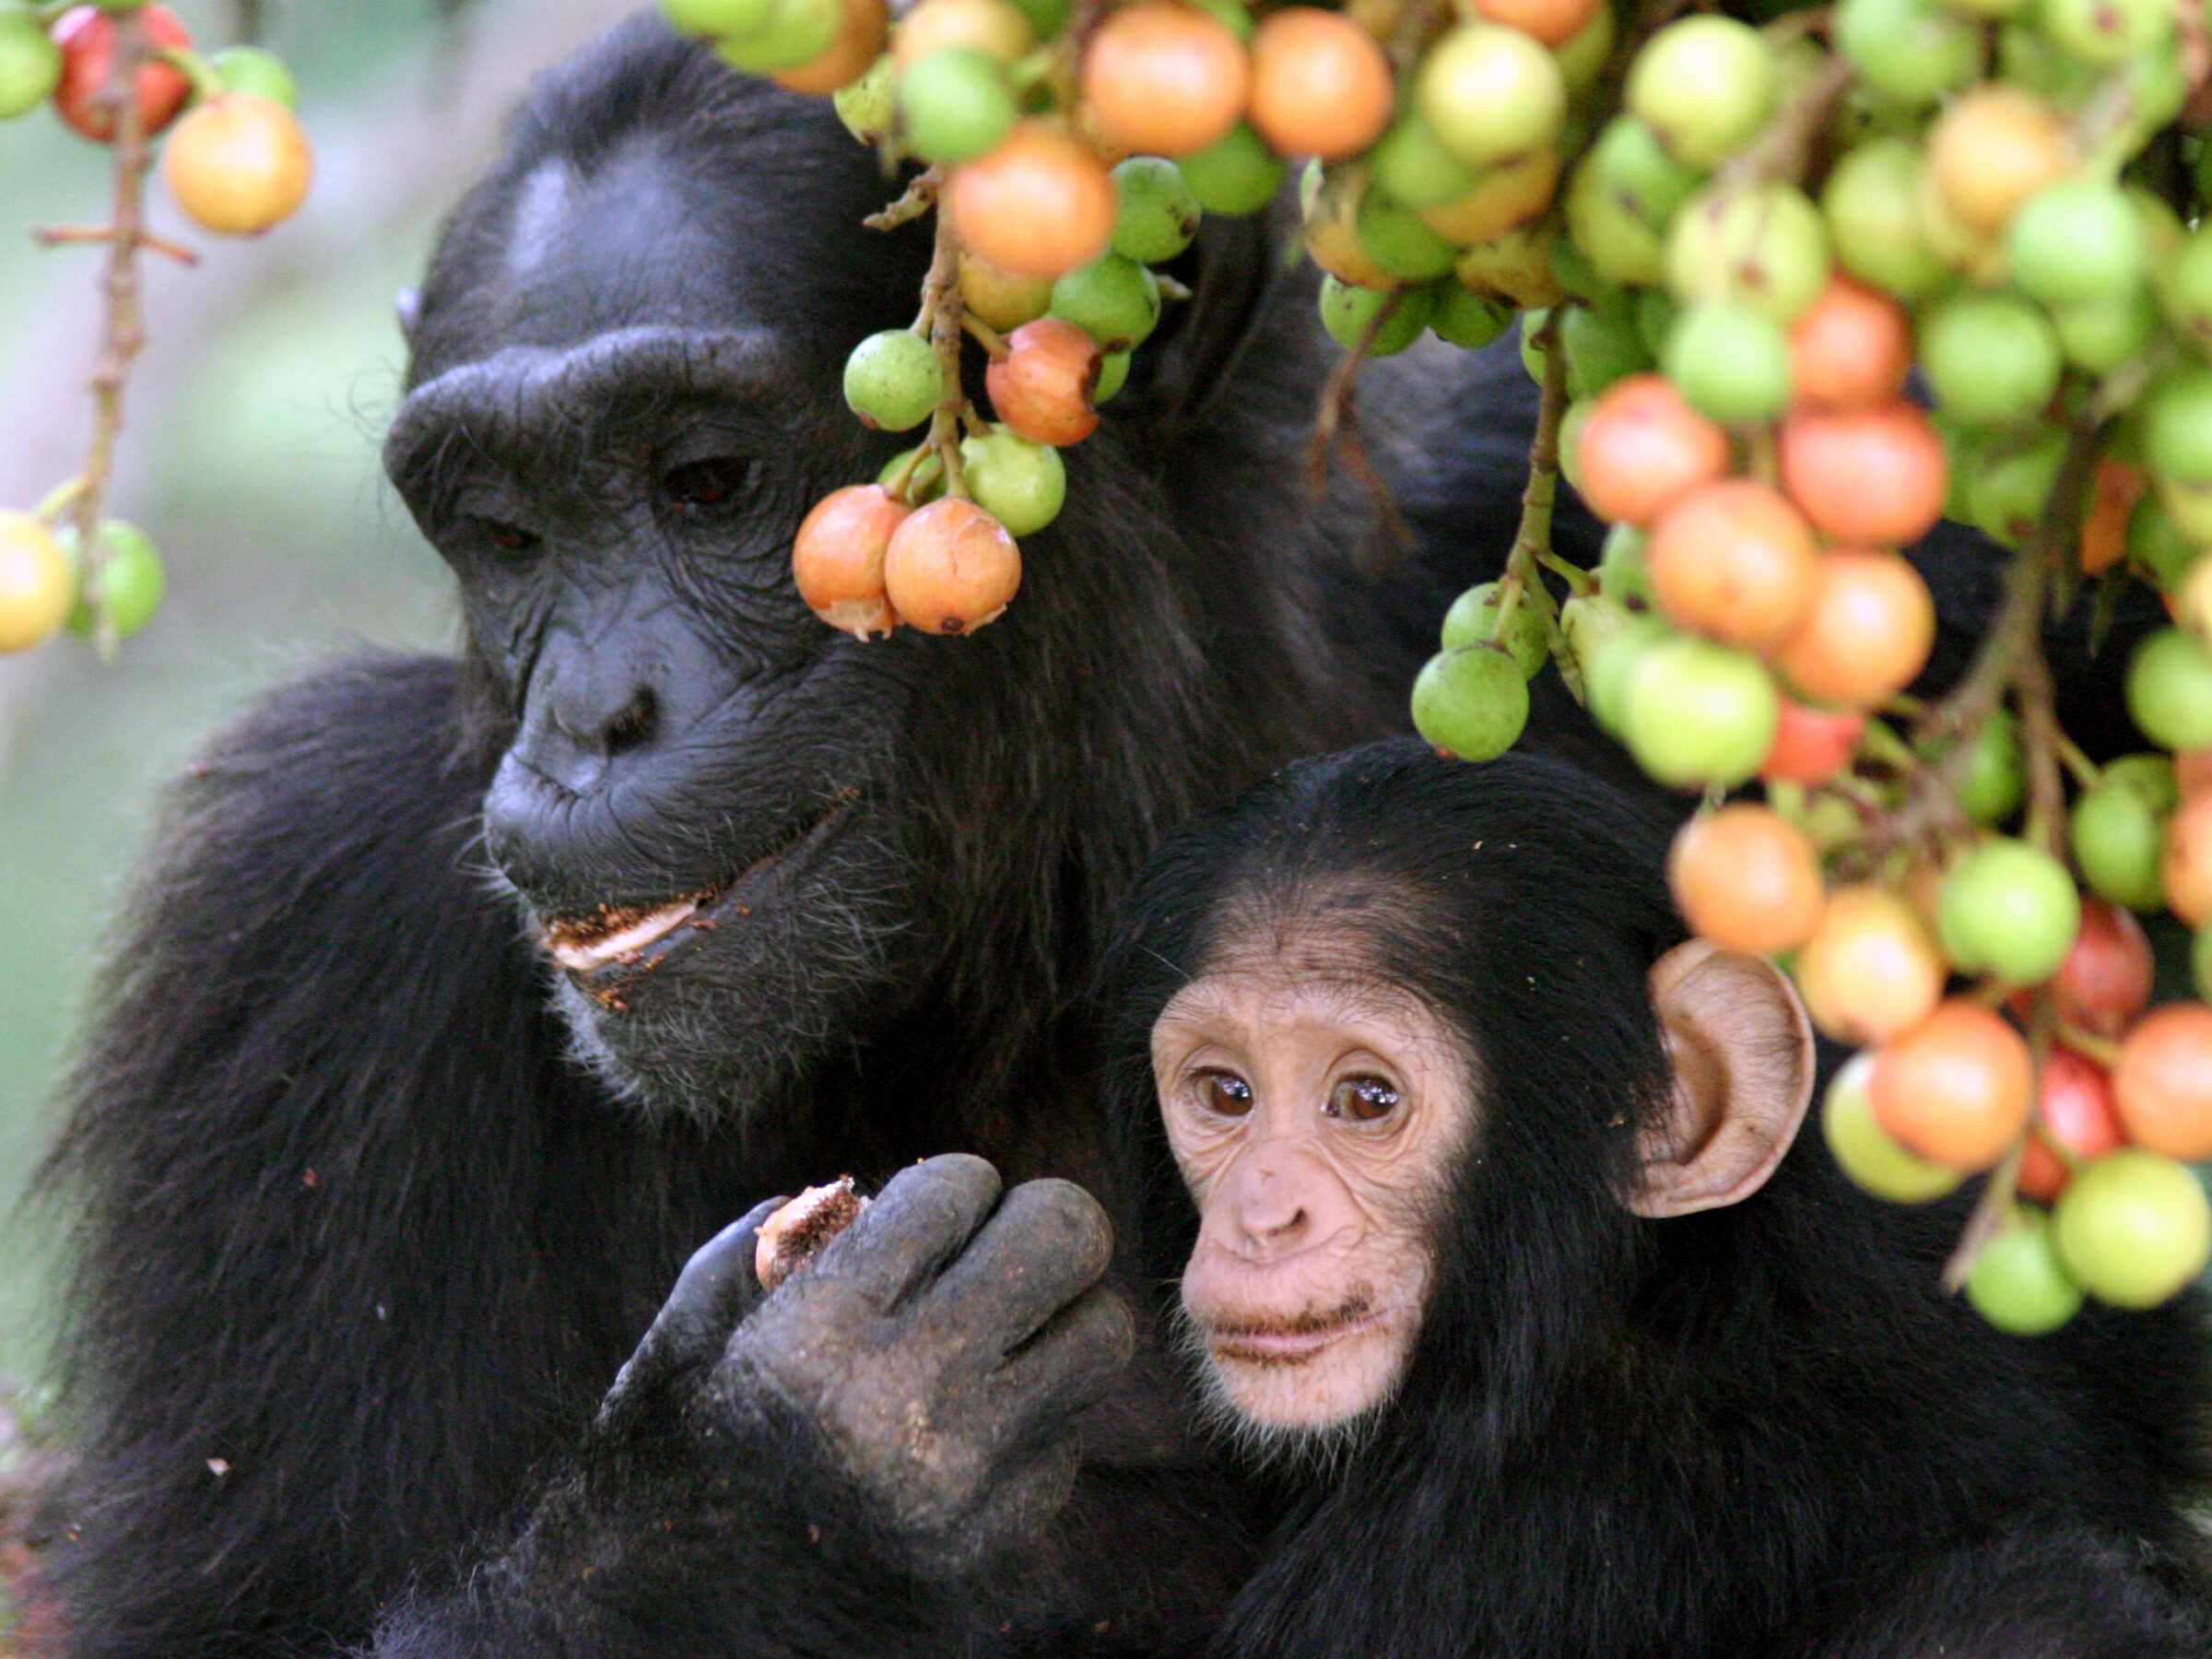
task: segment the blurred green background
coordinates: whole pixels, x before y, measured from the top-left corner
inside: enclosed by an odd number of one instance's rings
[[[380,475],[376,444],[394,402],[403,356],[392,300],[418,270],[441,216],[488,157],[499,123],[528,76],[638,0],[485,0],[448,25],[429,0],[283,0],[262,7],[265,42],[287,55],[302,83],[301,113],[318,150],[317,190],[300,218],[262,240],[221,245],[185,226],[154,186],[153,225],[206,255],[198,269],[147,261],[149,347],[132,387],[112,508],[155,535],[168,561],[171,597],[154,622],[106,666],[74,635],[0,664],[0,1377],[34,1378],[46,1347],[58,1217],[18,1201],[54,1125],[50,1103],[103,929],[126,888],[161,784],[206,733],[259,688],[320,657],[358,645],[441,646],[453,639],[447,581]],[[96,251],[35,247],[29,226],[105,219],[109,158],[42,112],[0,127],[0,506],[28,507],[76,470],[89,427],[84,384],[98,332]],[[229,0],[170,0],[204,48],[238,39],[238,13]]]

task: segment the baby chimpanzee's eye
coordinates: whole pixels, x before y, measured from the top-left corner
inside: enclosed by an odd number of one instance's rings
[[[1209,1071],[1200,1075],[1196,1081],[1201,1102],[1209,1112],[1227,1117],[1241,1117],[1249,1112],[1253,1103],[1253,1092],[1248,1082],[1235,1074],[1224,1071]]]
[[[1394,1086],[1380,1077],[1362,1075],[1345,1077],[1335,1084],[1324,1110],[1325,1115],[1365,1123],[1379,1120],[1395,1110],[1401,1100]]]

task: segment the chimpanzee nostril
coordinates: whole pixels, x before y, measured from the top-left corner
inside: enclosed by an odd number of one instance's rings
[[[662,697],[652,685],[641,685],[620,666],[571,658],[560,675],[534,688],[512,752],[519,765],[571,794],[585,794],[604,786],[612,765],[642,761],[665,731],[666,718]]]
[[[602,739],[606,757],[611,759],[652,743],[657,734],[659,720],[658,699],[651,687],[641,687],[629,703],[603,727]]]

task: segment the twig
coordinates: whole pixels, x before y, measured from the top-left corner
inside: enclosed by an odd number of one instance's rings
[[[862,223],[869,229],[885,231],[892,230],[921,218],[935,206],[942,179],[941,170],[933,166],[912,180],[901,195],[884,209],[865,218]]]
[[[1598,591],[1599,582],[1594,573],[1571,563],[1547,547],[1537,555],[1537,561],[1545,569],[1559,578],[1567,584],[1571,594],[1584,597]]]
[[[1982,1249],[2002,1226],[2011,1211],[2017,1194],[2018,1171],[2024,1156],[2024,1142],[2015,1145],[1992,1173],[1961,1230],[1958,1242],[1941,1272],[1940,1283],[1946,1291],[1956,1294],[1966,1286]],[[2037,1060],[2036,1074],[2040,1078],[2042,1061]]]
[[[1814,142],[1830,125],[1830,119],[1856,75],[1848,59],[1839,53],[1830,55],[1794,100],[1780,111],[1751,142],[1729,158],[1714,175],[1713,192],[1721,200],[1759,185],[1786,180],[1795,182],[1805,171]]]
[[[1356,425],[1357,377],[1374,343],[1394,316],[1406,290],[1397,288],[1377,311],[1354,345],[1333,369],[1324,386],[1317,407],[1308,459],[1309,484],[1316,499],[1325,488],[1329,459],[1340,431],[1350,431]]]
[[[115,41],[110,76],[94,100],[114,122],[115,194],[102,280],[103,321],[101,344],[90,382],[95,418],[72,514],[76,528],[82,596],[95,621],[94,641],[102,658],[112,657],[119,642],[113,618],[105,602],[104,580],[108,553],[98,534],[124,415],[124,394],[132,364],[145,345],[137,253],[147,241],[143,227],[143,188],[148,162],[147,139],[136,93],[137,77],[150,53],[143,12],[132,10],[111,14]]]
[[[1396,549],[1411,547],[1414,539],[1387,481],[1374,466],[1359,437],[1357,397],[1359,371],[1369,359],[1374,342],[1390,322],[1408,290],[1397,288],[1367,324],[1357,341],[1331,372],[1319,397],[1308,460],[1310,490],[1317,501],[1326,491],[1331,457],[1339,453],[1345,465],[1375,502],[1387,541]],[[1388,566],[1379,565],[1372,574]]]
[[[1556,604],[1541,575],[1540,563],[1552,555],[1550,533],[1559,474],[1560,429],[1568,404],[1565,356],[1561,338],[1562,307],[1553,307],[1533,342],[1546,368],[1535,435],[1532,441],[1520,518],[1500,582],[1494,638],[1502,640],[1519,604],[1525,598],[1541,615],[1549,649],[1564,663],[1564,641]]]
[[[2101,770],[2061,728],[2053,727],[2053,745],[2060,760],[2079,789],[2086,791],[2095,787],[2101,779]]]
[[[968,334],[976,339],[994,361],[1006,359],[1009,354],[1010,349],[1005,337],[971,312],[965,311],[963,300],[962,324]]]
[[[54,226],[34,228],[30,235],[41,246],[88,245],[113,245],[119,238],[114,226]],[[199,256],[195,251],[142,229],[136,233],[137,244],[146,251],[159,253],[186,267],[197,266]]]
[[[2109,1070],[2118,1063],[2123,1046],[2117,1040],[2101,1035],[2058,1017],[2054,1021],[2053,1031],[2055,1041]]]
[[[1107,0],[1077,0],[1067,24],[1050,46],[1050,58],[1042,84],[1050,88],[1052,106],[1062,109],[1072,109],[1077,100],[1081,61],[1091,38],[1112,9]]]
[[[922,317],[938,363],[944,394],[931,418],[931,428],[924,448],[938,455],[945,469],[947,496],[966,500],[968,493],[959,450],[961,418],[970,411],[962,377],[965,306],[959,285],[958,263],[959,243],[948,215],[940,212],[936,223],[932,262],[924,285]]]
[[[2008,689],[2019,693],[2023,721],[2037,735],[2030,759],[2031,787],[2041,773],[2041,796],[2047,806],[2057,790],[2057,751],[2050,737],[2056,722],[2050,714],[2051,683],[2041,654],[2041,627],[2053,573],[2077,541],[2079,524],[2107,413],[2100,394],[2077,416],[2050,495],[2032,532],[2007,569],[1999,608],[1972,666],[1953,691],[1923,716],[1915,732],[1924,748],[1932,742],[1951,744],[1950,750],[1933,771],[1941,786],[1954,797],[1971,762],[1971,745]]]
[[[2063,862],[2065,855],[2068,825],[2062,776],[2062,744],[2065,740],[2055,713],[2053,684],[2038,640],[2038,647],[2027,653],[2015,665],[2014,681],[2016,703],[2019,715],[2027,776],[2027,812],[2024,838]]]
[[[1447,9],[1437,0],[1413,0],[1406,6],[1384,46],[1398,82],[1405,85],[1439,30]]]

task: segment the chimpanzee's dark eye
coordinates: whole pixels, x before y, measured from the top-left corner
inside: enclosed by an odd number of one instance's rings
[[[751,463],[735,456],[712,456],[674,465],[662,474],[658,486],[664,500],[672,504],[694,511],[710,511],[732,504],[741,493],[751,477]]]
[[[1373,1122],[1386,1116],[1397,1108],[1401,1100],[1395,1088],[1382,1078],[1365,1074],[1341,1078],[1334,1087],[1324,1111],[1325,1115],[1365,1123]]]
[[[1248,1082],[1235,1074],[1224,1071],[1209,1071],[1200,1075],[1196,1080],[1200,1101],[1207,1112],[1225,1117],[1241,1117],[1250,1112],[1253,1102],[1253,1092]]]

